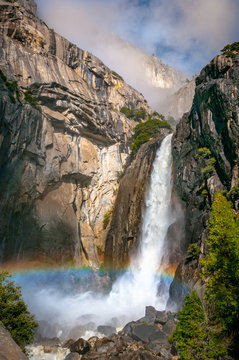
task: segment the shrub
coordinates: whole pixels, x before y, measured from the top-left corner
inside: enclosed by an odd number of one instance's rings
[[[145,119],[147,115],[147,113],[145,109],[141,107],[139,110],[135,109],[131,108],[131,109],[124,106],[120,110],[121,113],[125,114],[126,117],[130,119],[132,119],[139,122],[140,121]]]
[[[125,80],[121,77],[123,76],[120,76],[117,72],[113,71],[112,70],[112,75],[119,79],[119,80],[123,81]]]
[[[134,139],[131,145],[131,149],[133,154],[135,154],[138,150],[141,145],[148,141],[152,138],[157,137],[160,133],[160,129],[162,128],[166,128],[171,129],[171,128],[170,124],[166,121],[162,121],[158,119],[152,118],[150,118],[150,119],[144,122],[139,123],[134,129],[134,134],[133,139]]]
[[[206,148],[208,147],[202,147],[204,148],[199,148],[198,150],[197,157],[200,158],[204,158],[202,159],[209,158],[211,156],[211,152],[210,149]]]
[[[32,94],[27,91],[25,92],[24,93],[24,97],[25,101],[32,105],[35,108],[40,111],[41,111],[41,108],[38,102],[32,95]]]
[[[18,86],[16,81],[12,81],[8,80],[10,81],[6,81],[6,86],[8,87],[9,91],[14,92],[18,89]]]
[[[197,158],[200,159],[204,159],[205,161],[206,166],[201,169],[201,173],[204,179],[208,179],[211,175],[212,176],[215,170],[215,166],[216,160],[215,158],[211,156],[211,151],[207,147],[203,147],[198,149]]]
[[[104,215],[103,224],[103,229],[106,229],[110,221],[112,213],[113,212],[112,209],[110,210]]]
[[[1,69],[0,72],[0,76],[4,83],[5,82],[7,81],[7,77],[5,75],[2,71]]]
[[[191,244],[190,244],[187,251],[187,255],[186,262],[188,262],[192,260],[196,260],[198,259],[201,252],[200,247],[195,243]]]
[[[25,351],[25,346],[33,341],[34,336],[34,332],[38,325],[33,316],[29,312],[21,294],[21,290],[19,286],[15,285],[15,283],[9,279],[10,275],[5,272],[0,272],[0,320],[10,333],[13,338],[23,351]]]
[[[226,45],[221,51],[222,53],[228,57],[235,57],[239,52],[239,41],[237,42],[235,42],[231,44]]]

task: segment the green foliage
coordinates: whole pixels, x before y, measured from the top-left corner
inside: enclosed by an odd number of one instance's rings
[[[203,307],[201,302],[195,290],[193,290],[191,294],[186,296],[184,300],[185,304],[182,309],[179,313],[179,321],[173,334],[169,339],[170,343],[176,342],[175,346],[179,350],[180,354],[180,359],[185,360],[189,360],[197,358],[205,359],[202,353],[204,350],[204,343],[207,336],[205,329],[205,317]]]
[[[239,52],[239,41],[235,42],[231,44],[226,45],[221,51],[222,53],[228,57],[235,57]]]
[[[181,360],[196,360],[194,359],[202,360],[225,359],[225,355],[227,354],[226,347],[222,344],[221,344],[217,335],[213,330],[208,327],[204,309],[202,303],[194,289],[192,292],[185,297],[183,309],[179,313],[179,321],[174,332],[169,339],[169,343],[174,343],[176,348],[179,350]]]
[[[10,333],[13,338],[20,347],[25,351],[25,346],[33,341],[34,336],[34,332],[38,325],[34,319],[34,318],[27,309],[27,307],[22,298],[20,287],[15,285],[13,281],[9,280],[9,275],[5,272],[0,272],[0,320]]]
[[[27,91],[25,92],[24,93],[24,98],[26,102],[27,102],[35,108],[40,111],[41,111],[41,108],[38,102],[32,95],[32,94]]]
[[[1,69],[0,72],[0,76],[4,83],[5,82],[7,81],[7,77],[5,75],[2,71]]]
[[[202,197],[206,199],[207,198],[209,193],[208,192],[205,188],[202,192]]]
[[[16,81],[6,81],[6,86],[8,87],[9,91],[14,92],[18,89],[18,86]]]
[[[211,152],[210,149],[206,148],[208,147],[202,147],[204,148],[199,148],[198,151],[197,157],[200,158],[206,159],[210,157],[211,156]]]
[[[195,243],[191,243],[193,244],[190,244],[187,251],[187,255],[186,262],[189,262],[193,260],[197,260],[198,259],[201,252],[200,247]]]
[[[145,119],[147,115],[147,113],[145,109],[141,107],[139,110],[135,109],[131,108],[131,109],[124,106],[120,110],[121,113],[125,114],[125,115],[127,118],[132,119],[136,121],[140,121]]]
[[[166,128],[171,129],[171,127],[166,120],[163,121],[155,118],[152,118],[144,122],[139,123],[134,129],[134,135],[133,137],[134,139],[131,145],[131,149],[133,154],[137,154],[136,153],[141,145],[150,140],[150,138],[154,138],[158,136],[161,128]]]
[[[120,76],[117,72],[113,71],[112,70],[112,75],[113,75],[117,78],[122,81],[123,81],[125,80],[121,77],[123,76]]]
[[[224,329],[231,331],[239,328],[238,320],[239,314],[239,233],[238,222],[235,220],[231,204],[221,193],[217,193],[214,201],[212,205],[212,209],[209,222],[209,235],[207,240],[208,248],[205,259],[201,263],[203,267],[202,277],[207,279],[206,300],[213,310],[211,316],[212,320],[219,321]]]
[[[203,159],[205,160],[205,164],[206,166],[201,169],[201,173],[204,179],[208,179],[211,175],[212,176],[215,170],[215,166],[216,160],[215,158],[211,156],[211,152],[209,148],[204,147],[198,149],[197,158],[199,159]]]
[[[112,209],[110,210],[104,215],[103,224],[103,229],[106,229],[110,221],[112,214],[113,210]]]

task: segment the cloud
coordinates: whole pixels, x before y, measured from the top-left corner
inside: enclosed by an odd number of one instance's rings
[[[50,27],[54,27],[56,31],[78,45],[78,46],[91,52],[98,57],[108,66],[122,75],[128,83],[135,87],[144,94],[151,104],[155,102],[152,97],[160,98],[164,93],[154,94],[155,89],[150,88],[148,81],[144,74],[145,63],[143,50],[149,54],[154,53],[165,63],[190,75],[197,73],[210,59],[216,55],[225,44],[238,40],[239,34],[239,27],[236,16],[239,12],[239,5],[238,0],[111,0],[53,0],[38,0],[37,2],[40,16],[45,20]]]

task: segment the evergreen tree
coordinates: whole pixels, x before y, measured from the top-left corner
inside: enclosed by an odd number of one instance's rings
[[[0,272],[0,320],[9,332],[18,345],[22,348],[23,352],[25,350],[25,346],[33,341],[34,336],[34,332],[38,325],[34,318],[27,309],[27,307],[22,297],[20,287],[15,285],[13,281],[9,280],[9,275],[5,272]]]
[[[195,290],[193,290],[191,294],[186,296],[184,300],[185,303],[182,310],[179,313],[179,321],[177,324],[176,329],[172,336],[168,339],[171,343],[175,341],[176,343],[176,347],[180,353],[180,359],[184,360],[199,359],[197,358],[204,359],[201,354],[204,349],[204,344],[207,334],[205,328],[205,317],[202,304]]]
[[[179,350],[180,360],[227,360],[227,346],[226,342],[221,342],[221,335],[216,329],[209,326],[204,308],[202,303],[195,290],[194,290],[185,297],[183,309],[179,313],[179,321],[177,324],[176,329],[169,339],[169,342],[174,343],[176,348]]]
[[[207,241],[208,247],[205,259],[201,262],[203,267],[202,276],[207,280],[206,297],[209,307],[211,320],[219,321],[222,325],[224,329],[231,331],[239,329],[238,319],[239,313],[239,229],[238,222],[235,221],[234,214],[231,205],[221,193],[217,193],[213,202],[211,214],[209,222],[209,235]]]

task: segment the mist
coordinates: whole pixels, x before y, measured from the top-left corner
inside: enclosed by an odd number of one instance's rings
[[[179,88],[177,83],[162,90],[151,81],[152,74],[147,73],[147,61],[146,56],[154,54],[166,64],[182,72],[187,78],[198,73],[220,50],[226,44],[238,40],[239,32],[239,25],[236,17],[239,12],[239,4],[237,0],[174,0],[170,1],[164,0],[119,0],[115,1],[109,0],[70,0],[66,2],[62,0],[37,0],[39,15],[52,27],[59,33],[80,47],[91,52],[102,60],[107,66],[116,71],[131,85],[144,95],[152,107],[156,108],[158,103],[163,103],[165,98]]]
[[[40,332],[46,337],[59,337],[62,341],[74,336],[74,329],[76,329],[76,337],[85,337],[95,334],[99,325],[109,325],[119,329],[123,327],[126,323],[144,317],[145,307],[149,305],[153,306],[158,310],[165,310],[169,295],[169,287],[174,275],[174,269],[170,272],[168,234],[169,227],[177,221],[177,215],[173,209],[171,196],[172,192],[172,180],[171,176],[172,166],[171,141],[172,133],[163,140],[157,152],[145,201],[145,206],[143,212],[141,232],[139,238],[139,247],[137,252],[132,255],[129,268],[123,273],[115,277],[90,270],[60,270],[52,272],[44,271],[14,276],[15,281],[22,286],[24,299],[27,303],[31,312],[35,314],[40,324]]]

